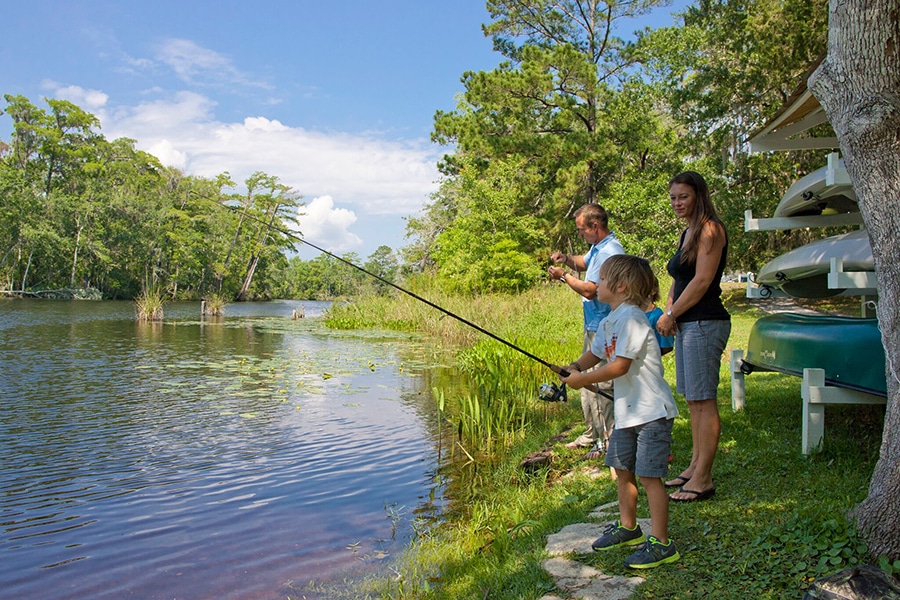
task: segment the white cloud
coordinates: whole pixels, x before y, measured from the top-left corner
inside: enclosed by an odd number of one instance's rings
[[[260,81],[253,81],[232,64],[231,60],[217,52],[201,46],[190,40],[180,39],[166,39],[159,47],[155,58],[173,70],[178,78],[187,83],[235,83],[256,87],[269,88],[272,87]]]
[[[385,231],[370,224],[369,215],[405,217],[418,213],[437,187],[438,173],[436,166],[440,153],[427,139],[398,141],[382,139],[374,133],[321,132],[290,126],[263,116],[249,116],[238,122],[223,122],[215,119],[216,101],[195,92],[181,92],[133,106],[103,107],[93,112],[100,120],[107,139],[126,137],[137,140],[137,147],[158,157],[163,163],[194,175],[212,177],[227,171],[241,189],[244,180],[257,170],[275,176],[306,199],[315,198],[306,209],[310,214],[302,220],[302,231],[313,242],[337,253],[360,250],[364,246],[373,248],[383,244],[398,248],[402,240],[384,239]]]
[[[85,89],[79,86],[72,85],[66,86],[60,86],[58,83],[51,80],[46,80],[41,83],[43,88],[53,90],[55,98],[69,101],[86,111],[95,114],[107,104],[108,100],[108,95],[98,90]]]
[[[334,254],[339,255],[352,251],[358,251],[362,245],[362,239],[348,230],[357,220],[356,214],[351,210],[343,208],[335,208],[333,199],[329,196],[321,196],[314,199],[300,210],[299,228],[304,238],[323,249]]]
[[[330,196],[365,213],[407,215],[417,212],[436,188],[438,151],[425,140],[407,141],[382,140],[371,134],[327,133],[287,126],[278,121],[259,116],[245,118],[242,122],[226,123],[213,120],[211,112],[216,103],[196,93],[182,91],[169,100],[143,103],[135,107],[121,109],[101,118],[108,137],[128,137],[138,140],[138,147],[155,154],[169,165],[184,169],[188,173],[209,177],[227,171],[240,183],[253,172],[262,171],[274,175],[306,197]],[[165,152],[165,157],[153,151]]]
[[[164,164],[178,169],[183,171],[187,163],[187,157],[184,153],[177,150],[169,140],[164,139],[150,147],[147,151],[158,158]]]

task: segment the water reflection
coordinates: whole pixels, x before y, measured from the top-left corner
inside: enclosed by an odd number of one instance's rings
[[[0,584],[4,597],[93,598],[279,598],[297,582],[334,579],[371,571],[405,545],[417,518],[439,516],[444,498],[438,482],[437,420],[428,382],[421,376],[441,360],[427,343],[412,336],[327,331],[316,318],[328,305],[304,303],[305,319],[290,320],[296,302],[228,305],[224,319],[200,319],[198,304],[166,305],[164,323],[136,323],[130,302],[0,301]]]

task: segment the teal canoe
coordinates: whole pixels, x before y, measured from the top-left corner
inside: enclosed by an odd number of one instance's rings
[[[877,319],[791,313],[778,313],[759,318],[751,329],[747,351],[741,369],[746,375],[755,370],[780,372],[802,377],[804,368],[819,368],[824,370],[827,384],[878,395],[886,396],[885,354]]]

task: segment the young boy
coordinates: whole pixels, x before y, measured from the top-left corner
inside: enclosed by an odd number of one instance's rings
[[[597,292],[600,300],[610,304],[612,311],[599,327],[591,349],[568,367],[569,376],[560,378],[574,390],[598,382],[614,380],[615,427],[610,438],[605,463],[616,471],[620,516],[617,522],[608,526],[601,537],[591,545],[597,551],[623,546],[644,545],[625,560],[625,566],[631,568],[650,568],[678,560],[680,555],[673,541],[668,538],[668,498],[662,479],[667,475],[672,426],[677,410],[671,390],[664,378],[659,344],[643,310],[658,284],[648,261],[632,255],[617,255],[607,259],[601,269]],[[640,480],[648,498],[652,534],[647,539],[637,523],[637,505],[638,491],[636,477]],[[599,362],[602,355],[608,362],[597,370],[581,373]]]

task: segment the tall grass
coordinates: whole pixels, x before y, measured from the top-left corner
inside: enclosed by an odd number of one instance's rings
[[[535,599],[554,590],[554,582],[540,567],[547,535],[575,522],[588,520],[588,513],[598,505],[616,500],[616,484],[594,463],[583,461],[583,451],[567,450],[563,445],[584,426],[578,401],[549,405],[536,399],[538,384],[556,378],[548,369],[504,345],[424,309],[397,298],[371,311],[368,304],[343,308],[331,318],[365,314],[371,327],[410,327],[414,324],[452,344],[462,343],[456,361],[472,380],[472,388],[453,399],[436,390],[443,416],[458,426],[460,444],[478,467],[452,482],[443,526],[423,531],[394,566],[394,576],[368,581],[356,591],[357,597]],[[800,450],[801,424],[800,379],[775,373],[754,373],[746,378],[746,409],[732,412],[728,358],[733,348],[745,348],[751,327],[763,311],[737,287],[728,291],[727,304],[732,314],[732,332],[722,364],[718,396],[723,431],[714,472],[718,492],[711,501],[670,505],[670,533],[683,555],[678,563],[641,574],[646,580],[635,592],[634,598],[799,598],[814,579],[854,564],[872,561],[847,515],[866,495],[880,446],[884,406],[828,406],[823,452],[805,457]],[[447,307],[551,363],[563,365],[579,355],[581,348],[581,311],[577,298],[560,286],[545,286],[515,297],[440,298]],[[672,475],[685,468],[691,452],[689,411],[682,397],[677,397],[680,415],[675,422]],[[621,565],[627,551],[572,556],[610,575],[633,575]],[[527,453],[552,447],[553,459],[548,467],[535,473],[522,471],[518,463]],[[860,308],[851,299],[846,306],[829,302],[828,311],[856,315]],[[667,379],[675,386],[672,354],[664,357]],[[638,502],[638,517],[650,516],[643,494]]]
[[[404,330],[418,329],[432,335],[442,343],[461,348],[457,356],[458,365],[473,383],[471,391],[449,398],[439,389],[437,393],[444,417],[453,423],[457,432],[459,446],[471,460],[490,461],[497,452],[522,439],[527,427],[546,417],[546,407],[535,406],[540,383],[559,379],[552,371],[509,344],[553,364],[568,363],[580,356],[581,322],[580,302],[560,286],[546,286],[515,296],[439,297],[440,304],[428,296],[437,294],[437,290],[420,281],[414,293],[507,342],[506,344],[435,308],[407,295],[399,294],[392,298],[368,297],[361,302],[337,306],[330,311],[326,319],[328,326],[339,328],[375,327]],[[541,307],[557,304],[569,308],[561,311],[558,322],[547,316]]]
[[[165,302],[163,294],[161,290],[158,286],[146,286],[141,292],[134,302],[135,306],[136,316],[139,321],[147,321],[154,322],[163,320],[163,307]]]
[[[525,343],[548,336],[557,340],[581,339],[577,332],[581,329],[582,313],[572,311],[580,306],[571,292],[558,285],[541,286],[517,296],[507,296],[487,294],[478,296],[448,296],[428,280],[420,278],[410,282],[407,289],[424,299],[461,318],[508,341],[521,337]],[[461,347],[468,347],[490,338],[483,333],[438,309],[406,294],[397,291],[391,296],[368,296],[356,301],[333,306],[326,318],[327,326],[334,328],[382,328],[405,331],[420,331],[433,336],[446,344]],[[546,323],[548,315],[533,310],[545,303],[552,303],[563,308]]]
[[[220,316],[224,315],[227,299],[225,295],[220,293],[213,293],[206,297],[202,303],[203,307],[202,314],[205,316]]]

